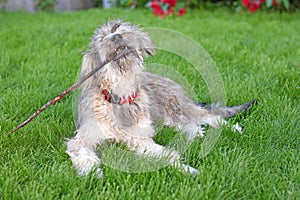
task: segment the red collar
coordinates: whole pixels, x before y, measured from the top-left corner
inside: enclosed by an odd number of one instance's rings
[[[127,104],[132,104],[134,100],[137,96],[137,93],[135,92],[129,96],[125,97],[121,97],[118,95],[108,91],[109,90],[105,89],[103,90],[102,91],[102,95],[103,93],[105,97],[105,101],[106,100],[111,103],[122,105]]]

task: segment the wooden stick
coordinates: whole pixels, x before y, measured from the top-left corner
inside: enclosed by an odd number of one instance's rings
[[[130,53],[131,53],[137,50],[127,49],[126,49],[112,58],[111,60],[107,60],[102,63],[97,67],[83,77],[77,82],[58,95],[54,98],[49,101],[41,107],[33,114],[30,117],[10,131],[9,134],[11,134],[23,127],[31,121],[47,108],[52,105],[54,105],[72,91],[77,88],[84,82],[92,76],[99,70],[103,67],[110,62],[115,61],[125,56]]]

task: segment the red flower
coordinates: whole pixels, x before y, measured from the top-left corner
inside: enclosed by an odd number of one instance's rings
[[[154,15],[156,15],[163,18],[164,16],[165,18],[165,14],[163,10],[159,8],[158,9],[154,9],[153,11]]]
[[[250,12],[254,12],[258,9],[259,9],[260,6],[261,5],[255,2],[254,2],[247,7]]]
[[[273,5],[275,6],[279,5],[278,4],[277,0],[273,0]]]
[[[150,3],[150,6],[153,10],[158,9],[160,8],[160,4],[158,2],[154,1]]]
[[[250,0],[242,0],[242,5],[246,7],[250,4]]]
[[[173,8],[169,8],[171,9],[168,9],[166,15],[169,15],[174,13],[174,12]]]
[[[249,0],[242,0],[242,5],[246,7],[247,7],[247,9],[251,12],[255,12],[258,8],[259,10],[260,5],[260,1],[263,1],[261,0],[251,0],[253,1]]]
[[[162,18],[163,18],[169,15],[174,15],[174,13],[178,11],[177,16],[182,16],[188,11],[184,8],[180,8],[179,10],[176,9],[177,0],[152,0],[147,6],[152,8],[152,10],[153,14]]]
[[[174,7],[176,5],[177,1],[178,0],[162,0],[162,3],[165,4],[169,4],[170,7]]]
[[[150,7],[152,8],[153,12],[153,14],[161,17],[164,17],[165,13],[164,12],[161,8],[159,2],[155,1],[154,1],[150,3]]]
[[[187,10],[184,8],[180,8],[178,14],[179,16],[183,16],[186,12]]]

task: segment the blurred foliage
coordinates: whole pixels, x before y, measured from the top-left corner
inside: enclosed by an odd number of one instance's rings
[[[242,0],[187,0],[187,5],[189,5],[189,8],[194,9],[214,9],[218,7],[225,7],[232,8],[236,10],[240,10],[242,6]],[[295,11],[296,9],[300,9],[300,0],[276,0],[276,5],[274,5],[275,3],[274,2],[275,0],[266,0],[262,2],[262,0],[257,0],[259,2],[264,5],[260,6],[262,10],[277,10],[281,12],[284,11]],[[251,0],[251,2],[255,2],[256,0]]]
[[[233,10],[239,10],[237,11],[243,10],[242,0],[184,0],[187,8],[192,9],[199,9],[212,10],[216,8],[222,7],[226,7]],[[260,10],[277,10],[281,12],[284,11],[294,11],[300,8],[300,0],[275,0],[278,2],[278,6],[274,6],[274,0],[265,0],[265,5],[261,5]],[[117,7],[129,8],[133,9],[134,8],[145,8],[150,1],[151,0],[115,0],[116,2],[114,5]],[[35,0],[36,4],[36,10],[49,11],[51,12],[54,11],[57,0]],[[95,6],[95,7],[103,8],[103,0],[92,0]],[[9,0],[0,0],[0,3],[4,3]],[[256,1],[252,0],[250,1]]]
[[[55,6],[57,2],[57,0],[36,0],[36,9],[38,10],[47,11],[51,12],[54,11]]]
[[[94,3],[96,7],[102,7],[102,0],[93,0],[93,4]]]

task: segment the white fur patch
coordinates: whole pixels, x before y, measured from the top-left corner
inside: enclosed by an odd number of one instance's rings
[[[231,129],[235,132],[239,132],[240,134],[244,133],[242,131],[242,127],[237,123],[233,125],[232,125]]]

